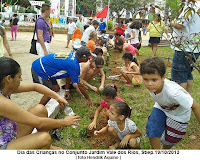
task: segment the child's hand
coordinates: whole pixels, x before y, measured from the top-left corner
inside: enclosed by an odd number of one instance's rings
[[[126,135],[121,142],[120,145],[122,148],[128,147],[127,146],[129,139]]]
[[[99,91],[102,91],[104,88],[104,86],[100,86],[99,89]]]
[[[96,123],[94,122],[92,122],[88,127],[89,130],[92,130],[94,127],[96,130]]]
[[[99,131],[94,131],[94,135],[96,136],[100,135],[101,132]]]

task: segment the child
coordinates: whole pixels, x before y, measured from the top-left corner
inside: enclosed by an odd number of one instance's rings
[[[121,50],[122,50],[123,55],[125,52],[129,52],[134,56],[137,58],[137,55],[139,55],[139,53],[137,49],[130,44],[126,43],[124,43],[122,39],[118,39],[117,44],[116,42],[116,47]]]
[[[81,77],[82,83],[91,89],[96,92],[99,90],[103,90],[104,88],[105,79],[105,75],[103,69],[104,61],[103,57],[99,57],[101,56],[94,58],[91,63],[90,61],[89,61],[85,63],[81,63]],[[93,79],[95,75],[96,75],[100,73],[101,75],[101,84],[99,88],[98,89],[94,86],[90,85],[92,84],[90,84],[86,82],[90,79]]]
[[[95,48],[96,48],[96,43],[95,45],[97,38],[97,33],[94,31],[92,31],[89,36],[89,41],[87,43],[86,47],[88,47],[89,48],[91,53],[93,53]]]
[[[139,44],[140,41],[139,40],[140,25],[139,21],[133,21],[135,22],[131,23],[130,27],[131,29],[131,33],[130,38],[129,38],[125,40],[130,41],[130,43],[133,47],[137,48]]]
[[[115,37],[113,35],[109,35],[108,38],[108,42],[107,40],[108,44],[108,47],[114,47],[114,41],[113,37]]]
[[[106,116],[107,120],[108,118],[108,111],[110,108],[110,106],[113,102],[118,101],[124,101],[121,98],[117,97],[117,87],[113,85],[108,87],[107,87],[103,90],[102,95],[103,100],[102,100],[100,104],[101,104],[97,109],[95,113],[93,122],[88,126],[88,129],[91,130],[94,128],[96,129],[97,119],[99,115],[99,113],[103,110],[101,109],[105,108],[107,109]]]
[[[143,61],[140,66],[140,72],[142,76],[145,87],[149,90],[150,94],[156,103],[155,103],[151,113],[146,127],[147,137],[149,137],[152,149],[160,149],[160,144],[163,143],[163,149],[169,149],[177,144],[184,136],[191,114],[191,109],[192,109],[198,121],[200,122],[200,106],[190,95],[186,90],[176,83],[165,79],[165,75],[166,69],[165,65],[163,61],[157,57],[152,57],[154,58],[149,58]]]
[[[139,67],[137,61],[137,60],[130,52],[126,52],[123,56],[122,58],[124,61],[125,65],[121,70],[120,72],[125,79],[127,80],[128,86],[132,87],[132,85],[140,85],[142,82],[142,78],[139,71]]]
[[[141,133],[133,121],[129,119],[131,115],[131,108],[124,102],[115,101],[110,107],[108,125],[100,130],[101,131],[96,131],[95,130],[94,135],[97,135],[102,134],[106,132],[110,133],[116,142],[115,144],[109,147],[109,149],[115,149],[119,147],[124,148],[129,144],[131,148],[135,149],[140,147],[139,146],[140,138],[138,138],[142,135]]]

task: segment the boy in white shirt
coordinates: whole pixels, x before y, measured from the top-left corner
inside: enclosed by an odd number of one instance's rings
[[[146,128],[147,137],[149,137],[150,142],[152,149],[160,149],[160,144],[163,143],[163,149],[169,149],[178,143],[185,135],[187,126],[191,116],[191,108],[200,124],[200,106],[191,96],[186,90],[176,83],[165,79],[165,75],[166,69],[165,65],[163,61],[157,57],[152,57],[154,58],[149,58],[143,61],[140,66],[140,72],[142,76],[145,87],[149,90],[150,94],[155,101],[154,106],[150,115],[148,121]]]

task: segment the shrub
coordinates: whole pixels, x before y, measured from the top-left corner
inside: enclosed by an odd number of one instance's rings
[[[108,30],[112,30],[113,28],[113,22],[114,21],[110,20],[108,22]]]

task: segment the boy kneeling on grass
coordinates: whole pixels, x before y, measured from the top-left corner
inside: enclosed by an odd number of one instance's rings
[[[200,124],[200,105],[191,97],[189,93],[178,84],[167,79],[165,79],[165,75],[166,69],[165,65],[163,61],[157,57],[152,57],[154,58],[149,58],[143,61],[140,66],[140,72],[143,78],[144,85],[148,89],[150,94],[155,101],[154,106],[148,120],[146,128],[147,137],[149,137],[150,142],[152,149],[160,149],[161,142],[163,145],[162,149],[169,149],[176,145],[185,135],[187,126],[191,116],[191,108]]]

